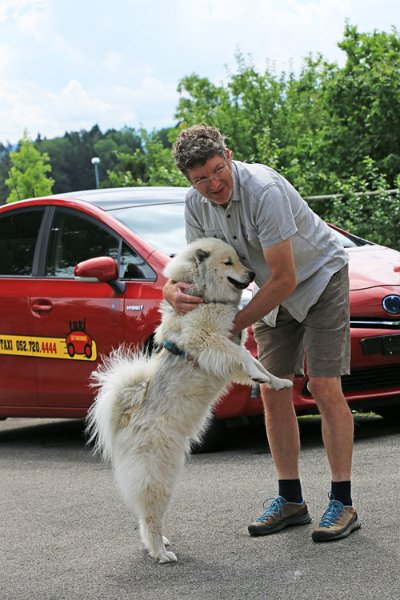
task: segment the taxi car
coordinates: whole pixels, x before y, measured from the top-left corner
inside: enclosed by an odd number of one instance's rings
[[[183,213],[185,188],[119,188],[92,190],[25,200],[0,207],[0,417],[44,417],[83,418],[93,399],[93,391],[89,385],[90,375],[100,358],[122,343],[152,349],[154,328],[159,324],[158,308],[165,279],[162,273],[169,257],[185,244]],[[400,252],[377,245],[335,228],[350,257],[352,372],[342,379],[344,393],[351,407],[357,410],[373,410],[382,415],[398,415],[400,411]],[[235,385],[215,408],[215,419],[220,422],[231,417],[249,417],[263,414],[259,388]],[[293,402],[298,414],[316,411],[315,402],[307,389],[307,376],[295,379]],[[250,327],[247,345],[256,356],[256,348]]]

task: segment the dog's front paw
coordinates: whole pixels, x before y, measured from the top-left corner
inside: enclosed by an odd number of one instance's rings
[[[293,386],[293,382],[291,380],[279,378],[274,376],[270,383],[270,387],[275,390],[280,391],[278,390],[290,388]]]
[[[256,378],[252,378],[253,381],[260,384],[264,384],[270,389],[278,391],[283,389],[290,388],[294,385],[291,380],[280,378],[273,375],[269,373],[268,375],[264,375],[261,377]]]

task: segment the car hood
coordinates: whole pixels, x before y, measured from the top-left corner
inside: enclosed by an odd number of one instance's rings
[[[400,252],[392,249],[377,245],[373,245],[347,249],[350,261],[349,265],[350,273],[350,287],[351,291],[363,290],[378,287],[387,289],[389,293],[400,293]]]

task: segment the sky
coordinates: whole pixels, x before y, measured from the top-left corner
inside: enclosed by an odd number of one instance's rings
[[[27,131],[32,140],[38,135],[49,138],[62,135],[67,131],[89,130],[96,123],[104,133],[109,128],[120,129],[126,126],[151,130],[176,125],[175,112],[179,98],[177,87],[181,78],[194,73],[218,85],[227,81],[229,72],[236,72],[236,52],[250,59],[260,73],[273,66],[277,72],[298,71],[307,55],[321,53],[325,59],[340,65],[344,64],[344,54],[336,45],[342,40],[346,21],[362,32],[384,31],[390,33],[393,27],[400,31],[400,0],[0,0],[0,142],[15,144]]]

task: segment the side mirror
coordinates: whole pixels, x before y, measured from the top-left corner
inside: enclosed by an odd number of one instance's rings
[[[119,281],[118,274],[118,266],[115,260],[110,257],[95,257],[97,258],[88,259],[77,264],[74,269],[74,275],[75,279],[83,281],[101,282],[108,283],[116,293],[120,294],[124,293],[126,286],[125,282]]]

